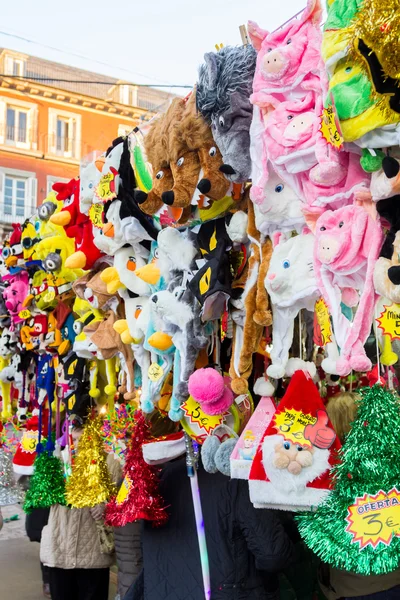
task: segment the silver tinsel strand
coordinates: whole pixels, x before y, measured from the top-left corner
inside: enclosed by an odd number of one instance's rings
[[[14,480],[11,457],[7,454],[3,448],[0,448],[0,506],[5,506],[15,504],[20,502],[23,500],[24,494],[21,488]]]

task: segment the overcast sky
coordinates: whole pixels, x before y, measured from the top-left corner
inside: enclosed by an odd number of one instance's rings
[[[306,6],[306,0],[84,0],[68,0],[62,3],[45,0],[20,0],[8,3],[1,20],[0,31],[18,35],[67,52],[59,52],[0,33],[0,45],[55,61],[141,83],[193,84],[196,79],[197,69],[205,52],[214,50],[216,43],[237,45],[241,43],[238,25],[245,24],[249,19],[256,21],[265,29],[273,30]],[[67,53],[69,52],[85,56],[88,60]],[[97,62],[108,63],[108,67]]]

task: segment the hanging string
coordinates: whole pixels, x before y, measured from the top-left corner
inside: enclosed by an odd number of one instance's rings
[[[299,350],[300,360],[304,359],[303,358],[302,338],[302,326],[301,309],[299,312]]]
[[[381,375],[380,356],[380,352],[378,340],[378,336],[376,332],[376,327],[375,330],[376,349],[377,357],[377,363],[378,375],[378,379],[377,383],[381,384],[381,379],[380,381]],[[375,323],[378,319],[377,314],[377,307],[375,304],[375,311],[374,309],[375,315]]]

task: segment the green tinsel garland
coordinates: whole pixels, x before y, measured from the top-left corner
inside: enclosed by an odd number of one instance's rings
[[[43,451],[35,457],[34,472],[32,476],[30,486],[27,492],[23,508],[26,513],[30,514],[34,508],[48,508],[55,504],[65,505],[65,483],[62,465],[59,459],[47,451]]]
[[[400,408],[398,396],[379,385],[361,390],[357,418],[352,427],[340,452],[340,463],[333,471],[335,488],[324,503],[314,512],[304,513],[296,517],[300,533],[307,545],[325,562],[337,568],[365,575],[389,573],[400,565],[400,538],[393,535],[388,545],[379,542],[375,550],[371,545],[361,549],[358,543],[353,541],[352,533],[346,532],[348,507],[354,504],[357,497],[361,497],[366,493],[372,496],[381,490],[387,493],[395,487],[400,491],[400,446],[399,442],[400,424]]]

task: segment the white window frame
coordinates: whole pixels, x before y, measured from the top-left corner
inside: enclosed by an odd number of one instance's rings
[[[38,105],[17,99],[0,96],[0,145],[29,150],[36,151],[38,146],[37,140]],[[7,140],[7,108],[13,108],[13,109],[27,112],[27,133],[26,142],[22,142]]]
[[[46,193],[46,197],[49,195],[52,190],[52,188],[53,184],[59,182],[64,183],[68,183],[71,179],[59,177],[51,175],[47,175],[47,179],[46,186],[47,186]]]
[[[24,74],[25,61],[21,58],[8,54],[5,57],[5,71],[4,69],[5,74],[13,76],[16,75],[22,77]],[[15,74],[14,71],[14,65],[17,65],[19,68],[19,72]]]
[[[48,153],[54,156],[58,156],[62,158],[73,159],[79,160],[81,155],[81,123],[82,119],[81,115],[67,111],[55,109],[56,108],[49,108],[48,131],[48,136],[49,142]],[[71,130],[73,129],[73,123],[75,120],[75,139],[70,138],[72,145],[72,151],[57,151],[57,122],[58,118],[64,119],[70,122]]]
[[[36,173],[28,171],[17,170],[4,167],[0,169],[0,220],[6,223],[23,222],[32,215],[37,205],[37,184]],[[5,215],[5,181],[6,177],[14,179],[24,180],[26,183],[25,191],[26,190],[24,209],[24,216],[16,216],[16,206],[13,205],[12,215]]]
[[[125,105],[132,106],[137,106],[137,99],[138,93],[137,95],[138,90],[137,86],[130,84],[119,85],[120,92],[119,90],[119,99],[120,103]]]

